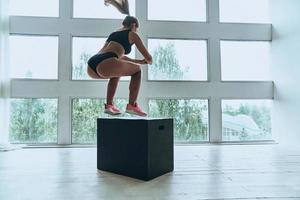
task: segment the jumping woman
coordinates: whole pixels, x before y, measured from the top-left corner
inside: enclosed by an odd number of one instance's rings
[[[109,79],[107,90],[107,97],[105,107],[105,113],[113,115],[117,115],[122,113],[113,103],[113,99],[121,76],[131,76],[131,79],[129,87],[129,102],[126,107],[126,112],[132,114],[140,116],[147,116],[147,114],[141,109],[137,103],[137,100],[141,82],[141,70],[140,65],[145,64],[152,64],[152,57],[144,45],[137,32],[139,25],[137,18],[130,16],[126,16],[122,24],[123,26],[110,34],[103,47],[99,52],[88,60],[87,72],[90,77],[96,79]],[[144,57],[142,60],[134,59],[124,56],[131,52],[131,48],[134,43]]]

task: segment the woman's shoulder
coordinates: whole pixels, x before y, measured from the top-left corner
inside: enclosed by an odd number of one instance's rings
[[[130,31],[128,36],[129,38],[129,42],[132,44],[137,42],[140,41],[140,37],[137,32],[131,31]]]
[[[131,31],[130,30],[129,35],[134,38],[139,38],[139,34],[137,32]]]

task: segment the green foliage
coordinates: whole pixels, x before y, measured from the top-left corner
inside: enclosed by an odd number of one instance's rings
[[[75,143],[96,143],[96,122],[97,118],[102,117],[107,117],[107,116],[104,112],[104,105],[106,101],[107,100],[101,99],[73,99],[72,122],[72,142]],[[126,100],[119,99],[115,101],[115,105],[121,109],[124,110],[126,104]]]
[[[196,141],[208,141],[208,123],[204,121],[202,119],[203,112],[207,114],[207,105],[206,101],[198,100],[158,100],[156,101],[150,101],[150,112],[152,117],[174,117],[175,121],[175,139],[177,142]],[[75,143],[96,143],[96,119],[100,117],[108,117],[108,115],[104,114],[104,107],[105,99],[75,99],[73,100],[72,142]],[[125,111],[126,100],[124,99],[119,99],[115,101],[116,106]]]
[[[11,116],[10,131],[10,141],[14,143],[52,143],[57,141],[57,100],[43,99],[16,99],[11,101],[11,111],[10,118]]]
[[[174,118],[174,129],[175,127],[174,133],[176,142],[201,141],[208,141],[208,127],[207,120],[203,121],[204,117],[207,119],[207,102],[202,100],[185,100],[168,99],[164,100],[150,100],[150,117],[170,117]]]
[[[176,57],[176,52],[174,43],[169,42],[166,46],[160,46],[156,49],[155,50],[153,54],[153,63],[149,68],[149,75],[150,79],[165,80],[180,80],[183,78],[185,71],[182,70]]]
[[[103,108],[101,106],[105,102],[94,99],[75,99],[73,100],[72,121],[72,142],[75,143],[92,143],[96,141],[96,121],[99,113],[103,112]]]

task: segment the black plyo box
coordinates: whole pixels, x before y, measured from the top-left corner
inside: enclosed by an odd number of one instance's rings
[[[173,171],[174,167],[174,155],[173,118],[97,118],[97,167],[99,170],[103,170],[130,177],[147,181],[167,173]]]

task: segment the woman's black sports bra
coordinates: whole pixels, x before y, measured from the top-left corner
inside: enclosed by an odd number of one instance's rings
[[[129,36],[129,32],[132,31],[129,29],[127,30],[117,31],[110,34],[107,40],[105,41],[108,42],[113,41],[118,43],[122,45],[125,51],[125,54],[129,54],[131,51],[131,46],[134,44],[130,44],[128,36]]]

